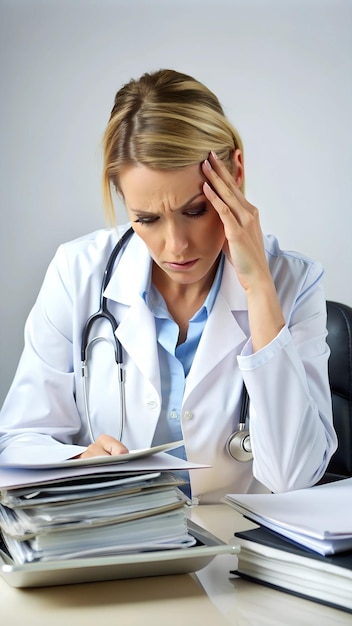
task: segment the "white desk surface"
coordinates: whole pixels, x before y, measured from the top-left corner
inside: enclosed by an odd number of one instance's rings
[[[212,562],[196,574],[113,581],[31,589],[15,589],[0,579],[0,622],[2,626],[21,624],[25,626],[99,626],[117,624],[124,626],[227,626],[340,626],[352,624],[352,615],[322,605],[236,578],[229,577],[229,570],[236,568],[236,557],[232,555],[214,557]],[[228,541],[234,532],[254,526],[227,505],[205,505],[192,508],[189,515],[192,519],[223,540]]]

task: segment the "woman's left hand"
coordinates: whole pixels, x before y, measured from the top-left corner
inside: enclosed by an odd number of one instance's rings
[[[202,170],[207,179],[203,186],[203,192],[219,215],[224,227],[225,241],[223,250],[236,271],[240,282],[247,296],[249,324],[251,333],[253,351],[257,351],[274,339],[283,327],[285,323],[278,297],[266,257],[258,210],[246,200],[238,186],[238,179],[230,173],[222,162],[215,154],[211,153],[208,159],[202,165]]]
[[[254,289],[263,279],[270,282],[272,281],[265,254],[258,210],[246,200],[236,183],[235,177],[231,174],[222,162],[214,153],[210,153],[209,158],[202,165],[202,170],[209,183],[205,182],[203,188],[204,194],[218,213],[223,223],[226,240],[224,247],[224,252],[236,270],[239,280],[246,291]]]

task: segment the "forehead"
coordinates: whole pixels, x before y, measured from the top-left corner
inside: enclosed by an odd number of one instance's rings
[[[119,181],[123,197],[127,208],[133,210],[157,210],[161,208],[176,209],[180,207],[202,193],[202,187],[204,180],[200,165],[196,164],[188,167],[174,170],[157,170],[141,165],[127,168],[121,173]]]

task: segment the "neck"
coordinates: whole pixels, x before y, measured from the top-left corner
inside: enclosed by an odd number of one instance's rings
[[[207,276],[203,280],[196,283],[188,284],[179,284],[172,280],[155,264],[153,264],[152,279],[154,285],[162,295],[166,303],[168,310],[172,317],[179,327],[180,332],[178,343],[182,343],[186,338],[188,330],[189,321],[202,305],[208,294],[211,287],[217,270],[218,262],[217,262]]]

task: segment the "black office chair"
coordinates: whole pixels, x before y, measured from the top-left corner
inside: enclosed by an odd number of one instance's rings
[[[334,426],[338,437],[338,447],[330,461],[322,482],[328,482],[352,476],[352,308],[347,305],[327,300],[327,328],[328,332],[327,341],[331,351],[328,365],[330,385],[332,397]]]

